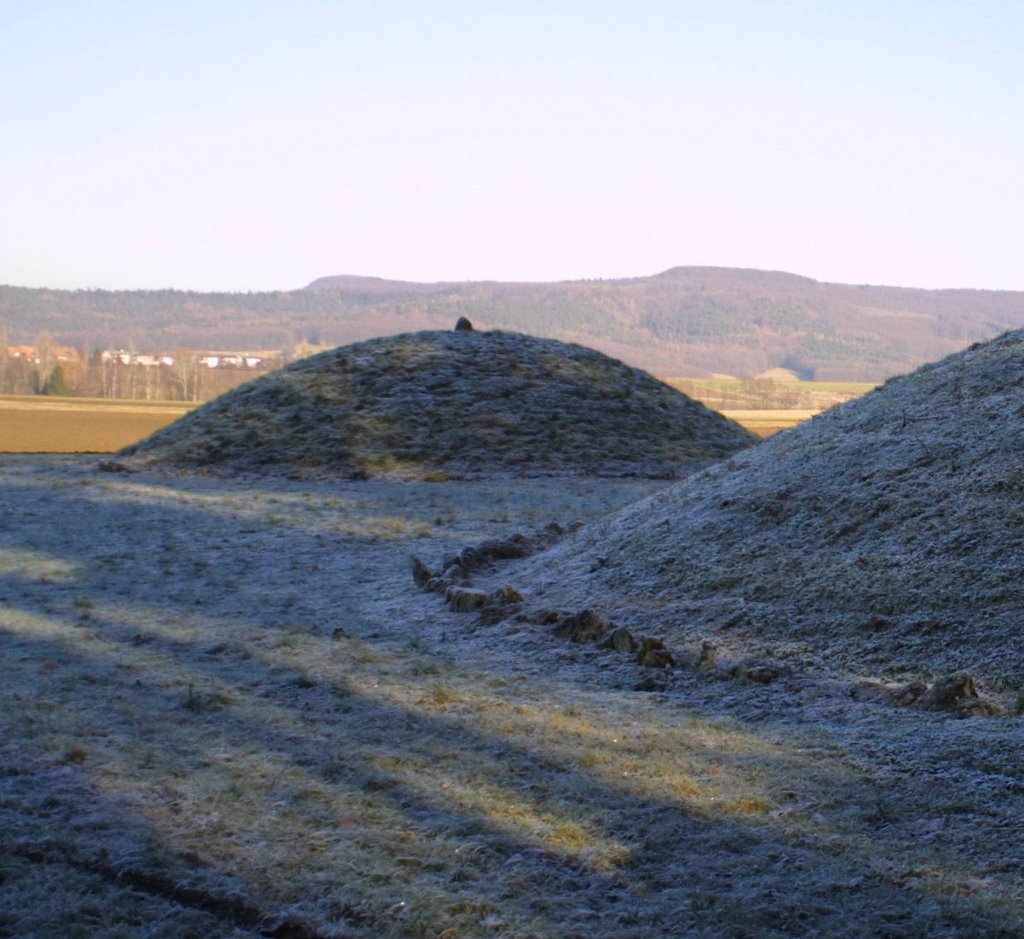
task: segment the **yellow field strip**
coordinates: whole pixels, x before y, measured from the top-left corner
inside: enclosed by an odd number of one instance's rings
[[[0,452],[63,453],[110,453],[136,442],[178,419],[196,407],[194,403],[57,398],[42,396],[0,396]]]
[[[86,414],[100,412],[109,413],[164,414],[175,416],[180,416],[194,409],[197,405],[191,402],[151,401],[111,399],[77,398],[65,398],[46,396],[28,396],[0,395],[0,410],[21,411],[72,411]]]
[[[819,413],[821,409],[780,409],[772,410],[750,409],[721,411],[723,415],[739,423],[752,422],[762,423],[766,422],[797,423],[809,419]]]
[[[68,453],[73,452],[109,453],[136,442],[184,415],[196,406],[190,403],[13,396],[0,396],[0,452]],[[793,426],[819,413],[815,409],[767,410],[750,409],[726,411],[724,415],[762,436]]]

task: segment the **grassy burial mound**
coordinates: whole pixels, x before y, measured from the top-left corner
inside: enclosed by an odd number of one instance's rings
[[[1024,688],[1024,646],[1021,642],[1024,578],[1024,331],[1014,331],[893,380],[860,399],[838,407],[630,507],[534,561],[537,569],[517,574],[549,605],[593,606],[618,621],[657,631],[682,647],[707,637],[744,654],[785,656],[853,674],[910,678],[963,669],[981,677],[992,690]]]
[[[448,475],[580,473],[655,476],[682,474],[751,445],[757,439],[741,427],[639,370],[577,345],[506,332],[459,329],[415,333],[366,341],[321,353],[228,393],[122,453],[142,465],[168,465],[212,471],[255,471],[357,476],[385,473],[417,478]]]

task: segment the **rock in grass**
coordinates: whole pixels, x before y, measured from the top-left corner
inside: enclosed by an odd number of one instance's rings
[[[853,700],[873,702],[898,707],[905,707],[915,704],[925,710],[947,712],[959,717],[980,716],[989,716],[1002,712],[1000,707],[979,697],[972,675],[965,673],[957,673],[941,679],[930,686],[925,681],[917,680],[895,687],[873,682],[862,682],[850,689]]]
[[[663,672],[657,670],[647,674],[634,686],[634,690],[644,692],[665,692],[668,688],[668,676]]]
[[[732,670],[732,674],[736,679],[763,684],[769,684],[792,673],[791,670],[783,666],[768,662],[746,660],[735,665]]]
[[[450,609],[454,612],[471,612],[481,608],[487,603],[488,595],[485,591],[474,588],[453,586],[446,590],[446,600]]]
[[[850,696],[854,701],[863,702],[883,703],[888,704],[892,703],[892,690],[879,682],[869,681],[855,683],[850,689]]]
[[[877,703],[900,707],[907,706],[916,702],[928,688],[926,682],[916,680],[904,685],[892,686],[873,681],[858,682],[851,687],[850,696],[856,701]]]
[[[717,660],[718,648],[717,644],[709,640],[704,640],[702,642],[695,666],[698,671],[711,671],[717,666]]]
[[[591,609],[586,609],[580,612],[563,617],[554,632],[557,637],[568,639],[574,642],[581,643],[597,641],[603,638],[609,632],[609,625],[601,616]]]
[[[545,539],[546,531],[531,537],[521,533],[517,533],[507,538],[487,540],[478,545],[466,547],[459,554],[446,556],[443,562],[447,572],[455,569],[466,574],[489,566],[498,561],[517,559],[528,556],[539,547],[544,547],[548,543]]]
[[[915,680],[899,687],[893,690],[891,697],[891,703],[898,707],[907,706],[916,702],[927,689],[927,684],[919,680]]]
[[[419,589],[426,589],[435,576],[431,570],[417,556],[412,556],[411,560],[412,564],[412,570],[414,582]]]
[[[674,664],[674,659],[670,652],[664,649],[652,650],[642,654],[640,663],[643,667],[652,668],[663,668],[668,667]]]
[[[925,710],[955,710],[961,707],[965,702],[978,700],[979,696],[972,676],[965,672],[960,672],[942,678],[929,687],[921,696],[918,703]]]
[[[521,610],[524,599],[521,593],[510,585],[505,585],[489,594],[485,603],[481,609],[481,625],[494,625],[505,620]]]
[[[605,643],[607,647],[617,652],[629,653],[633,653],[639,650],[640,644],[627,627],[618,627],[611,632]]]
[[[532,612],[528,621],[544,626],[557,626],[573,614],[563,611],[548,609],[540,609]]]
[[[1001,707],[980,698],[973,677],[965,672],[958,672],[940,679],[927,689],[920,697],[918,703],[923,709],[930,710],[948,711],[959,717],[980,716],[991,716],[1001,712]]]
[[[505,585],[493,592],[488,597],[488,602],[497,606],[505,606],[518,605],[523,603],[524,599],[523,595],[516,589],[509,585]]]
[[[647,668],[663,668],[670,667],[676,663],[670,651],[665,648],[662,640],[654,638],[646,638],[641,641],[638,659],[640,665]]]
[[[718,646],[715,642],[708,640],[702,640],[699,650],[695,651],[685,651],[680,655],[679,662],[682,666],[699,672],[711,672],[716,670],[717,666]]]

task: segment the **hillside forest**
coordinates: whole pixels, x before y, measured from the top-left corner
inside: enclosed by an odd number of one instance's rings
[[[192,355],[173,356],[174,351],[257,350],[286,359],[308,350],[343,345],[373,337],[429,329],[449,329],[460,316],[466,316],[479,328],[498,328],[587,345],[660,376],[697,378],[757,376],[772,369],[784,369],[802,380],[876,382],[1024,324],[1024,292],[941,290],[822,283],[792,274],[721,268],[679,267],[649,277],[545,283],[470,282],[421,284],[352,276],[326,277],[298,290],[256,293],[205,293],[167,289],[150,291],[61,290],[0,286],[0,390],[25,393],[64,386],[79,394],[126,394],[196,400],[253,376],[244,369],[206,370],[197,379]],[[78,358],[33,369],[13,361],[6,351],[13,344],[33,343],[42,335],[54,346],[77,349]],[[153,371],[104,369],[97,356],[112,349],[174,357],[175,365]]]

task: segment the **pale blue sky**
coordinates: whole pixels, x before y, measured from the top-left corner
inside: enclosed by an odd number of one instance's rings
[[[632,0],[628,2],[482,2],[198,0],[0,0],[0,282],[28,286],[253,290],[295,288],[323,275],[348,273],[417,280],[549,280],[646,275],[677,265],[703,264],[785,270],[823,280],[915,286],[1024,289],[1024,4],[1016,0],[815,0]]]

